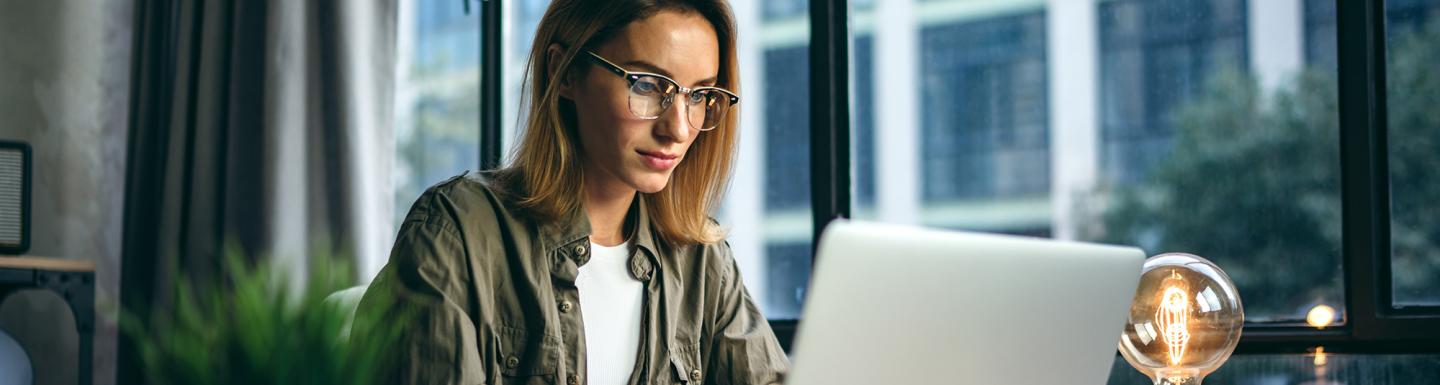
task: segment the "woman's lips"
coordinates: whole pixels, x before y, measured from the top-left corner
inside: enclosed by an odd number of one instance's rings
[[[641,151],[637,150],[646,164],[653,169],[660,171],[672,169],[679,161],[679,155],[660,152]]]

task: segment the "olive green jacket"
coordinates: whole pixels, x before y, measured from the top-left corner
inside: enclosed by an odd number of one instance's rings
[[[438,384],[586,384],[586,350],[582,310],[575,282],[579,268],[589,260],[589,221],[582,211],[548,223],[537,223],[517,209],[512,198],[488,172],[463,174],[430,188],[416,201],[401,226],[389,260],[360,303],[355,333],[373,332],[373,325],[402,323],[399,341],[388,346],[393,358],[380,368],[395,383]],[[790,365],[767,322],[745,288],[727,243],[670,247],[651,226],[640,194],[631,209],[634,246],[629,262],[630,273],[644,284],[640,344],[629,384],[770,384],[780,381]]]

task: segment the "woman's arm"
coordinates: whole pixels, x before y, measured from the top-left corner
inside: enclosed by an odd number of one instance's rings
[[[464,264],[468,260],[459,232],[447,210],[444,195],[433,190],[424,194],[413,206],[399,232],[388,263],[372,283],[357,312],[355,338],[385,339],[382,335],[397,333],[388,346],[379,371],[387,383],[440,384],[485,384],[487,379],[473,321],[477,314],[470,314],[459,304],[468,303],[466,287],[470,284]]]
[[[789,369],[790,363],[767,321],[749,294],[742,280],[728,243],[722,243],[720,251],[723,256],[719,304],[716,316],[716,333],[708,364],[712,373],[706,380],[706,384],[747,385],[765,385],[781,383]]]

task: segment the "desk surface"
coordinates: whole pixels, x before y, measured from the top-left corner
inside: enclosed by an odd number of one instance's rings
[[[0,268],[21,269],[33,269],[55,271],[78,272],[94,272],[96,266],[94,261],[84,260],[48,258],[27,256],[12,257],[8,256],[0,256]]]

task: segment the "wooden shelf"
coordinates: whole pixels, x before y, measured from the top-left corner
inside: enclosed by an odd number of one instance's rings
[[[75,272],[94,272],[96,267],[95,262],[90,260],[63,259],[26,256],[8,257],[10,256],[0,256],[0,268],[21,269],[33,269],[54,271]]]

